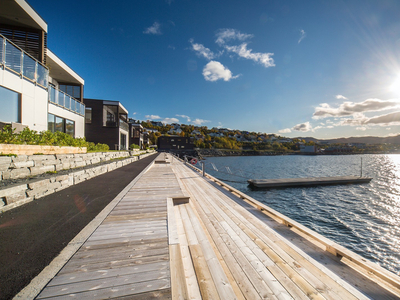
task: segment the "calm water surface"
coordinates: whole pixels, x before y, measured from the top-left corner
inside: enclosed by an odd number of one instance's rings
[[[310,228],[370,260],[375,262],[397,274],[400,275],[400,155],[356,155],[334,156],[306,156],[295,155],[291,156],[219,157],[210,157],[205,160],[206,172],[224,181],[243,192]],[[360,175],[361,163],[361,157],[363,165],[363,175],[374,179],[368,184],[298,188],[259,190],[251,190],[247,184],[247,179],[274,178],[317,177],[348,175]],[[211,163],[217,168],[216,172]]]

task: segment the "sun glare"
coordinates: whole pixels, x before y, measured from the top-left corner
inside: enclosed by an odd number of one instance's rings
[[[398,96],[400,96],[400,73],[390,87],[390,91],[392,91],[394,93]]]

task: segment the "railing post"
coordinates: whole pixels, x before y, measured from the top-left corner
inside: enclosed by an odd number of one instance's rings
[[[203,161],[202,163],[202,175],[204,178],[205,174],[205,166]]]

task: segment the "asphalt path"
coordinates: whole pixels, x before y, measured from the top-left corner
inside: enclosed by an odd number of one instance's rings
[[[155,154],[128,165],[57,192],[0,214],[0,299],[11,299],[21,290],[49,264],[85,226],[97,216],[107,204],[111,202],[133,179],[155,159]]]

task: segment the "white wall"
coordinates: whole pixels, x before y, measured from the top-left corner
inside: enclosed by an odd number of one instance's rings
[[[21,77],[7,70],[0,68],[0,85],[6,88],[21,94],[21,123],[28,126],[30,129],[40,131],[47,130],[47,113],[48,91],[27,80],[20,78]]]

